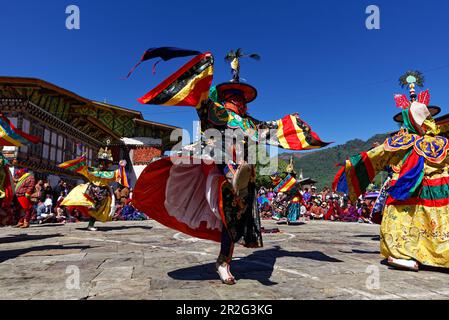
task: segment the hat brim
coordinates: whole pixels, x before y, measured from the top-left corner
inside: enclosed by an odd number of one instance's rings
[[[255,100],[257,96],[257,90],[252,86],[248,84],[242,83],[237,83],[229,82],[227,83],[223,83],[216,86],[218,97],[221,101],[225,100],[225,96],[226,92],[233,90],[236,91],[240,91],[244,97],[247,104]]]
[[[429,106],[428,109],[432,117],[436,116],[437,115],[441,112],[441,108],[437,106]],[[402,123],[404,122],[402,114],[402,112],[394,116],[393,119],[395,122]]]

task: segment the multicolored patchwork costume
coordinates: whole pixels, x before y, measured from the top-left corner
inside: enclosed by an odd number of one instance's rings
[[[202,151],[213,144],[220,152],[225,161],[209,161],[201,156],[198,162],[191,156],[187,164],[183,162],[176,163],[172,158],[164,158],[149,165],[142,173],[135,186],[133,197],[133,205],[140,211],[167,226],[195,237],[221,242],[222,248],[218,263],[231,261],[234,242],[248,247],[259,247],[263,246],[257,202],[255,183],[256,174],[255,165],[248,163],[248,144],[267,143],[294,150],[306,150],[327,146],[296,113],[278,121],[266,122],[259,121],[248,115],[247,104],[253,101],[257,95],[256,89],[248,84],[239,82],[239,68],[233,68],[234,80],[211,88],[213,75],[213,57],[210,52],[196,54],[194,58],[155,88],[138,100],[142,103],[169,106],[188,106],[195,107],[201,122],[201,133],[212,128],[217,130],[222,137],[221,141],[212,139],[201,145]],[[230,129],[237,130],[243,141],[243,150],[238,148],[236,143],[225,145],[225,132]],[[167,61],[173,48],[163,48],[163,57],[159,48],[150,50],[143,57],[161,57]],[[173,51],[173,57],[179,56],[180,48]],[[232,58],[234,67],[238,63],[238,58]],[[274,135],[268,136],[269,128],[275,131]],[[266,129],[261,135],[261,128]],[[237,161],[239,154],[242,161]]]
[[[394,118],[403,123],[403,128],[397,133],[389,138],[381,145],[359,155],[349,158],[335,178],[334,189],[348,194],[352,201],[365,192],[367,187],[377,174],[388,166],[394,171],[387,191],[388,195],[384,209],[381,227],[381,254],[387,258],[415,261],[428,266],[449,268],[449,161],[447,154],[449,147],[448,139],[439,135],[439,129],[432,117],[440,108],[429,106],[430,98],[429,92],[425,91],[417,95],[414,90],[417,72],[408,75],[411,92],[411,102],[403,95],[395,96],[396,104],[404,110]]]
[[[18,206],[18,210],[20,211],[19,222],[16,226],[25,228],[29,227],[29,223],[31,218],[32,205],[30,197],[34,190],[34,177],[32,173],[28,173],[26,167],[16,171],[17,186],[15,186],[9,168],[8,162],[1,152],[4,146],[20,147],[22,146],[40,142],[40,138],[26,133],[15,127],[11,121],[4,115],[0,113],[0,226],[10,225],[14,224],[14,213],[12,207],[12,201],[17,194]]]
[[[0,148],[0,226],[7,226],[13,224],[13,212],[11,207],[14,196],[14,186],[12,177],[9,169],[8,162],[5,158],[1,152],[1,146]]]
[[[99,168],[88,168],[85,156],[60,164],[59,167],[78,173],[85,177],[89,182],[85,184],[81,184],[76,186],[61,203],[62,206],[73,207],[82,207],[91,217],[90,223],[88,228],[94,229],[93,225],[96,220],[103,222],[111,221],[115,213],[115,198],[110,185],[115,182],[128,183],[123,181],[127,181],[125,170],[126,162],[120,160],[120,168],[114,171],[107,169],[113,160],[111,151],[106,147],[105,149],[101,148],[98,154]]]

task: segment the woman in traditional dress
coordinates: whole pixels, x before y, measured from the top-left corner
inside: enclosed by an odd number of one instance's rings
[[[395,117],[396,121],[403,123],[403,128],[379,146],[349,159],[334,179],[334,187],[343,192],[348,193],[353,201],[364,192],[377,173],[390,166],[393,171],[381,225],[381,253],[392,266],[418,271],[420,265],[449,268],[449,160],[446,155],[449,148],[449,139],[439,135],[440,129],[432,118],[441,109],[429,106],[430,95],[428,90],[417,94],[414,87],[423,85],[423,78],[421,73],[414,71],[403,75],[400,80],[402,85],[408,85],[410,89],[410,101],[403,95],[396,95],[395,100],[398,107],[402,108],[402,112]]]
[[[60,204],[61,206],[81,208],[86,208],[90,218],[87,228],[90,231],[98,231],[94,225],[97,220],[103,222],[112,221],[115,211],[115,198],[110,185],[120,179],[119,170],[113,171],[108,170],[113,160],[111,151],[106,147],[105,149],[101,148],[98,154],[98,168],[88,168],[85,156],[60,164],[59,167],[65,169],[76,172],[84,176],[89,182],[85,184],[77,185]],[[126,162],[120,161],[121,166],[126,166]]]
[[[143,103],[170,106],[188,106],[195,107],[201,122],[201,131],[205,138],[212,130],[215,135],[193,146],[201,146],[195,156],[185,155],[182,159],[164,158],[149,165],[139,177],[134,190],[133,203],[136,208],[150,217],[167,226],[195,237],[221,242],[221,250],[216,263],[216,269],[223,283],[231,285],[236,283],[235,278],[229,270],[235,243],[240,243],[246,247],[257,248],[263,246],[260,224],[260,217],[257,211],[257,195],[255,181],[256,175],[255,164],[250,161],[250,146],[259,143],[271,143],[287,149],[300,150],[318,148],[326,146],[310,128],[297,114],[290,115],[279,121],[265,122],[259,121],[248,115],[247,105],[256,99],[257,91],[252,85],[239,82],[239,59],[245,56],[240,49],[229,53],[226,58],[232,62],[233,80],[211,88],[213,73],[213,58],[211,52],[202,53],[195,51],[164,47],[149,50],[142,56],[142,61],[157,57],[167,60],[176,57],[196,55],[193,59],[151,91],[138,100]],[[237,136],[236,141],[225,143],[229,132]],[[205,150],[212,150],[211,156],[204,156]],[[264,127],[263,135],[258,131]],[[267,133],[273,133],[268,140]],[[257,54],[248,56],[256,58]]]

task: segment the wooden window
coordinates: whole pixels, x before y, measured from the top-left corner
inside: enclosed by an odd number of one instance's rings
[[[58,137],[57,133],[53,132],[52,134],[51,143],[52,146],[57,146],[57,141]]]
[[[51,147],[50,150],[50,160],[52,161],[56,161],[56,149],[55,147]]]
[[[49,159],[49,145],[47,144],[43,144],[42,159],[50,160]]]
[[[27,119],[23,119],[22,127],[22,131],[28,134],[30,133],[30,121]]]
[[[47,129],[45,129],[44,132],[44,142],[49,143],[50,143],[50,138],[51,134],[49,130]]]

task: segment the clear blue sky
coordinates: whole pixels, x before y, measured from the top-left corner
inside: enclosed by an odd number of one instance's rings
[[[262,57],[262,61],[242,61],[242,77],[259,89],[259,97],[249,108],[254,117],[266,120],[277,119],[296,110],[324,140],[339,143],[355,138],[367,139],[374,134],[396,129],[391,117],[399,111],[394,107],[393,94],[404,91],[398,86],[398,77],[408,69],[424,70],[427,79],[426,86],[431,89],[433,104],[441,105],[445,113],[449,112],[449,36],[449,0],[418,1],[386,0],[372,2],[363,0],[265,1],[139,1],[135,0],[119,1],[31,1],[2,1],[0,8],[0,75],[37,77],[75,92],[82,96],[142,111],[147,119],[189,128],[196,115],[192,109],[140,105],[136,100],[187,60],[182,59],[159,63],[155,77],[151,73],[152,62],[142,65],[127,82],[122,79],[147,48],[158,46],[173,46],[213,52],[216,58],[215,83],[231,79],[230,70],[222,58],[229,49],[241,47],[250,52],[258,52]],[[371,4],[379,5],[381,12],[381,30],[368,31],[365,27],[365,8]],[[81,29],[69,31],[65,27],[65,8],[72,3],[78,5],[81,11]]]

